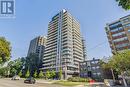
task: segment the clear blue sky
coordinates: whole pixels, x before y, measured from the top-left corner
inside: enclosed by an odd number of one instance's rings
[[[66,9],[80,22],[81,28],[81,32],[84,37],[86,41],[88,58],[90,59],[94,57],[98,58],[102,58],[103,56],[107,56],[111,55],[111,51],[109,45],[107,41],[105,30],[104,31],[105,24],[127,15],[130,14],[130,11],[125,11],[121,8],[117,6],[117,3],[113,0],[16,0],[16,18],[14,19],[0,19],[0,36],[4,36],[5,37],[11,42],[12,48],[12,59],[15,59],[19,57],[26,56],[27,54],[28,49],[31,38],[32,39],[37,36],[42,35],[46,35],[47,33],[47,29],[48,23],[54,15],[62,9]],[[94,47],[102,43],[104,43],[103,44],[95,48]]]

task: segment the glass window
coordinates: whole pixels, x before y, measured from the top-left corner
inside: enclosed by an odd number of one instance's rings
[[[115,31],[123,30],[123,27],[118,27],[116,28],[111,30],[111,32],[117,32]]]
[[[124,47],[130,45],[127,43],[122,44],[116,45],[116,48],[119,48]]]
[[[126,27],[124,28],[130,27],[130,23],[127,24],[123,26]]]
[[[130,21],[130,19],[128,18],[127,18],[122,21],[125,23],[127,22]]]
[[[117,22],[115,23],[110,25],[110,28],[113,28],[121,24],[121,22]]]
[[[92,67],[92,69],[96,69],[96,67]]]
[[[128,33],[130,33],[130,30],[128,30]]]
[[[95,64],[95,61],[90,62],[93,64]]]
[[[98,71],[97,75],[101,75],[100,71],[99,73]]]
[[[99,61],[97,61],[99,60],[95,61],[96,65]]]
[[[121,32],[119,33],[113,34],[112,37],[120,36],[121,35],[125,34],[125,32]]]
[[[95,67],[98,69],[99,69],[99,66]]]
[[[118,42],[129,39],[126,37],[122,37],[124,38],[119,38],[112,41],[114,42]]]

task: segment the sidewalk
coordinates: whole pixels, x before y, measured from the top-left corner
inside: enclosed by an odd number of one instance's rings
[[[40,79],[36,79],[36,82],[39,83],[44,83],[51,84],[59,80],[48,80]]]

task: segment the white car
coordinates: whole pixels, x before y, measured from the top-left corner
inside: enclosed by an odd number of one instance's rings
[[[18,75],[14,75],[16,76],[13,76],[11,80],[20,80],[20,77]]]

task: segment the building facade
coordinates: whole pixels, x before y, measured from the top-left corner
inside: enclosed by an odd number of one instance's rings
[[[97,59],[93,58],[92,60],[88,60],[83,62],[80,62],[80,77],[84,77],[83,78],[89,77],[98,81],[100,80],[101,81],[103,77],[103,75],[101,67],[99,61],[100,63],[100,59]]]
[[[107,37],[109,42],[112,53],[115,54],[117,52],[124,51],[122,50],[130,49],[130,15],[123,17],[116,21],[111,23],[108,23],[105,28],[106,30]]]
[[[84,38],[82,37],[83,50],[83,57],[85,62],[87,59],[87,53],[86,46],[86,42]]]
[[[57,72],[59,72],[61,68],[63,73],[63,78],[66,79],[70,76],[71,76],[75,73],[79,73],[79,62],[83,61],[84,60],[83,55],[83,48],[82,39],[80,31],[80,25],[75,19],[68,11],[64,10],[63,10],[61,11],[53,17],[51,21],[49,22],[48,29],[47,42],[45,50],[45,54],[43,60],[43,71],[46,72],[48,70],[53,70]]]
[[[27,56],[31,56],[29,55],[33,53],[37,55],[39,59],[37,60],[39,60],[39,64],[43,63],[42,62],[42,59],[43,57],[46,44],[46,39],[47,41],[46,37],[42,36],[39,36],[30,41],[30,44]]]

